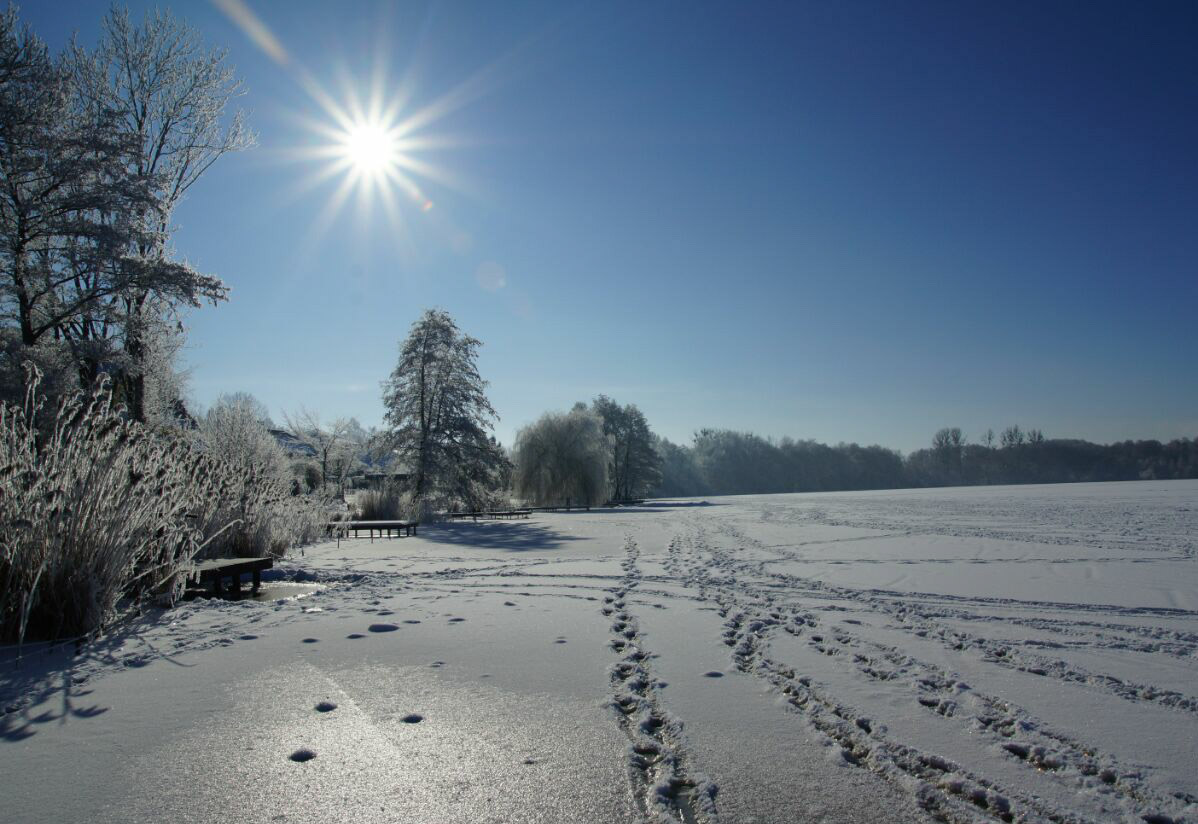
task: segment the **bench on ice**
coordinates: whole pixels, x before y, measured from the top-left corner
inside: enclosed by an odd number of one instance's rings
[[[377,530],[379,537],[391,537],[393,532],[398,538],[401,534],[409,536],[415,535],[419,522],[406,520],[348,520],[330,522],[328,525],[335,534],[339,543],[342,538],[348,538],[349,533],[353,532],[354,537],[358,537],[361,531],[366,530],[373,543],[374,534]]]
[[[224,579],[230,579],[229,591],[233,593],[241,593],[241,576],[246,573],[250,573],[252,577],[252,593],[257,593],[261,585],[261,571],[273,567],[273,558],[231,558],[205,561],[198,563],[191,579],[201,584],[211,583],[213,595],[220,596],[224,591]]]

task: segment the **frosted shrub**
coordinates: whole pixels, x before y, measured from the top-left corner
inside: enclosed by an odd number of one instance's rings
[[[266,469],[268,476],[283,482],[290,480],[291,471],[287,454],[269,430],[263,419],[266,408],[251,395],[239,394],[221,396],[198,424],[200,438],[207,453],[230,464],[245,466],[257,465]]]
[[[156,597],[171,603],[180,595],[194,559],[202,553],[233,549],[244,554],[282,553],[289,545],[321,534],[324,513],[284,493],[281,484],[264,483],[253,471],[241,471],[201,453],[182,440],[159,436],[114,410],[108,385],[64,400],[48,420],[34,374],[23,405],[0,406],[0,641],[80,636],[98,632],[114,618],[123,598]]]

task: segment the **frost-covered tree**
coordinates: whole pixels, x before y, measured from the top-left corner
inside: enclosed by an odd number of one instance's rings
[[[939,430],[934,434],[932,443],[933,448],[939,459],[946,468],[954,472],[959,473],[962,467],[962,455],[965,442],[965,438],[960,427],[946,427]]]
[[[330,474],[331,468],[339,468],[341,463],[341,452],[348,446],[346,437],[350,427],[349,419],[339,418],[327,423],[323,421],[320,414],[302,407],[297,413],[283,413],[285,423],[295,437],[312,448],[320,462],[321,483],[326,484],[335,478],[336,473]]]
[[[22,361],[39,361],[58,373],[57,361],[79,356],[66,343],[64,331],[81,314],[94,311],[136,278],[151,275],[120,264],[123,249],[143,234],[141,224],[127,216],[154,209],[148,180],[123,174],[123,160],[130,143],[115,132],[112,112],[80,106],[65,62],[51,57],[44,43],[19,22],[12,6],[0,14],[0,315],[5,325],[5,382],[10,393],[21,390]],[[76,277],[81,265],[103,270],[84,282]],[[93,376],[84,374],[84,384],[89,387]]]
[[[19,374],[13,363],[27,358],[49,364],[57,357],[71,360],[85,388],[102,372],[113,377],[117,396],[139,420],[146,420],[146,382],[153,379],[157,321],[180,307],[225,299],[225,285],[172,258],[168,247],[172,210],[186,190],[220,154],[247,144],[250,138],[236,117],[228,127],[222,125],[224,103],[238,89],[220,53],[204,54],[194,32],[163,14],[150,15],[142,27],[132,26],[126,12],[113,8],[105,22],[104,42],[92,53],[74,45],[66,56],[52,59],[42,42],[19,24],[12,8],[0,15],[0,258],[0,311],[12,326],[5,331],[5,375]]]
[[[609,442],[603,431],[603,419],[584,406],[565,413],[547,413],[518,433],[513,454],[513,484],[515,493],[527,501],[540,505],[598,505],[603,503],[608,492]]]
[[[611,443],[609,478],[612,498],[618,500],[642,497],[657,487],[661,480],[661,459],[654,447],[654,438],[645,417],[635,405],[621,406],[611,398],[601,395],[593,401],[591,409],[603,419],[604,431]]]
[[[662,478],[656,489],[650,493],[659,496],[690,496],[702,494],[707,491],[707,485],[695,458],[694,448],[675,444],[664,438],[655,441],[655,448],[662,459]]]
[[[200,436],[206,452],[214,457],[243,468],[258,467],[269,477],[282,482],[290,477],[289,457],[263,422],[261,415],[264,406],[248,392],[221,396],[199,422]]]
[[[400,460],[411,470],[411,491],[417,500],[475,507],[500,484],[507,460],[498,444],[489,435],[497,416],[485,393],[486,383],[479,374],[476,363],[481,341],[461,332],[448,312],[428,309],[413,325],[409,334],[401,344],[398,363],[389,379],[382,384],[389,439]]]
[[[1012,448],[1022,445],[1025,441],[1025,436],[1018,424],[1005,428],[1001,434],[1001,443],[1004,448]]]
[[[165,317],[155,315],[147,330],[147,356],[142,366],[145,382],[144,414],[146,424],[162,429],[177,429],[190,430],[196,428],[197,422],[191,415],[184,400],[189,376],[188,371],[180,367],[178,360],[186,341],[185,332],[181,324],[169,322]],[[244,395],[255,403],[260,403],[244,393],[235,393],[232,398]]]
[[[262,426],[268,430],[276,427],[266,404],[249,392],[243,391],[236,391],[222,395],[220,400],[226,403],[241,405],[247,407]]]
[[[173,211],[187,191],[221,155],[253,145],[254,135],[245,127],[241,111],[226,121],[225,111],[230,101],[241,93],[241,84],[225,61],[224,50],[206,50],[197,31],[166,12],[149,12],[139,26],[131,20],[127,9],[113,6],[104,20],[102,41],[92,53],[76,45],[71,54],[73,82],[81,108],[110,116],[112,133],[127,144],[122,156],[124,178],[150,181],[151,206],[109,215],[115,220],[134,220],[143,232],[125,245],[123,267],[158,273],[154,282],[131,284],[115,293],[102,312],[92,314],[71,331],[80,339],[120,340],[128,363],[116,376],[134,418],[144,419],[145,389],[144,361],[148,358],[150,313],[173,313],[179,306],[197,306],[206,300],[214,303],[227,297],[227,289],[219,279],[199,273],[187,265],[172,261],[169,240]],[[103,272],[93,265],[80,273],[85,282]]]

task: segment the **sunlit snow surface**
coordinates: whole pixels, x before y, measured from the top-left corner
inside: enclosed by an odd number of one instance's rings
[[[0,675],[0,821],[581,822],[1198,821],[1198,481],[729,497],[692,505],[536,515],[529,521],[421,527],[421,537],[322,544],[281,568],[316,573],[325,586],[303,599],[191,603],[145,620],[73,658],[62,650],[28,649],[19,669],[6,649]]]

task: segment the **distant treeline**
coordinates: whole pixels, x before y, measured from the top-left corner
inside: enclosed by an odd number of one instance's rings
[[[830,446],[809,440],[797,441],[786,437],[777,442],[751,433],[706,429],[696,433],[692,446],[676,445],[662,438],[656,445],[662,460],[662,481],[654,494],[667,497],[682,496],[878,489],[962,485],[1049,483],[1198,478],[1198,440],[1185,438],[1164,443],[1155,440],[1131,441],[1102,445],[1074,439],[1047,439],[1037,429],[1025,433],[1015,426],[1004,431],[999,445],[989,432],[980,444],[967,444],[957,428],[941,429],[933,439],[933,446],[907,455],[879,446],[860,446],[854,443]]]

